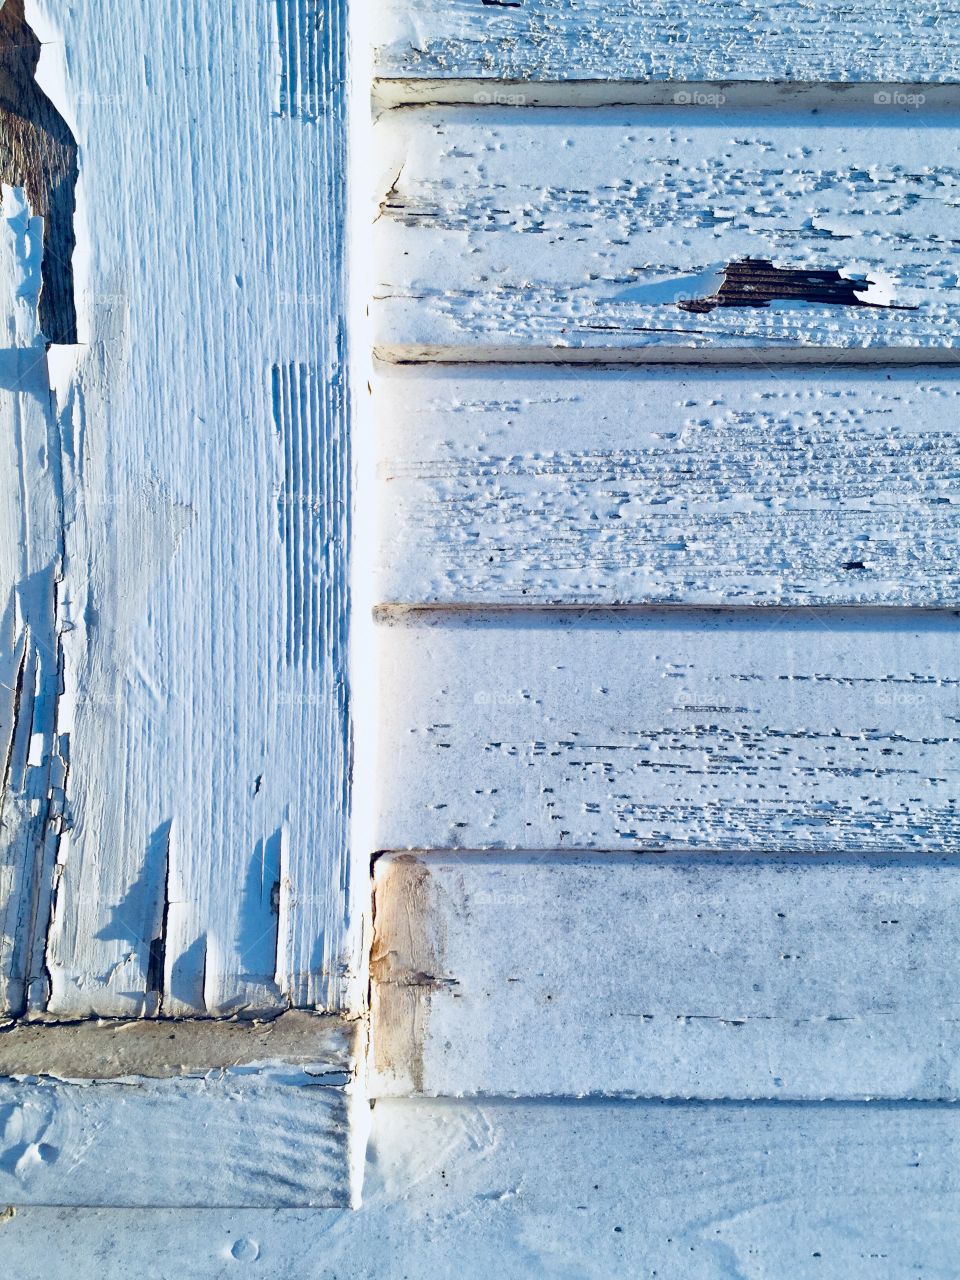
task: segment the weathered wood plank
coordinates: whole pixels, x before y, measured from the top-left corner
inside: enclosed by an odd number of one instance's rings
[[[0,1035],[0,1199],[9,1204],[133,1206],[349,1206],[358,1200],[366,1128],[366,1101],[355,1098],[352,1085],[356,1064],[355,1026],[295,1013],[264,1027],[180,1024],[176,1031],[158,1024],[23,1028]]]
[[[380,1276],[395,1280],[432,1280],[439,1276],[528,1280],[531,1276],[593,1278],[654,1275],[672,1280],[891,1280],[922,1275],[955,1280],[960,1232],[960,1111],[954,1106],[768,1104],[683,1106],[632,1102],[456,1102],[380,1100],[373,1115],[372,1151],[364,1207],[358,1211],[59,1211],[28,1208],[0,1223],[5,1258],[19,1280],[44,1280],[62,1275],[65,1257],[78,1280],[122,1280],[149,1265],[157,1275],[189,1280],[248,1271],[260,1280]]]
[[[56,716],[63,660],[58,650],[63,542],[60,433],[49,390],[47,357],[38,318],[44,224],[31,214],[24,190],[3,186],[0,219],[0,278],[8,287],[0,292],[0,627],[0,983],[0,1014],[23,1009],[42,956],[56,843],[62,819],[66,762]]]
[[[603,856],[406,854],[382,857],[376,872],[376,932],[372,954],[374,1094],[573,1096],[592,1094],[696,1098],[909,1099],[959,1099],[960,1011],[952,967],[943,961],[960,947],[960,863],[892,864],[879,860],[769,860]]]
[[[376,843],[380,849],[521,848],[950,853],[960,835],[960,683],[955,666],[960,624],[956,614],[882,611],[740,611],[696,613],[674,610],[635,614],[510,612],[464,617],[441,613],[380,628],[382,687],[391,692],[381,727],[381,795]]]
[[[419,0],[415,7],[398,0],[379,0],[376,31],[378,72],[385,80],[446,82],[460,78],[528,82],[745,80],[750,81],[960,81],[960,16],[954,3],[918,3],[914,0],[872,0],[853,6],[843,0],[774,0],[759,6],[746,0],[577,0]]]
[[[67,771],[65,832],[45,821],[64,784],[54,769],[31,810],[35,831],[21,859],[38,868],[28,892],[24,872],[14,869],[12,938],[32,894],[33,939],[3,945],[21,956],[6,1003],[64,1016],[254,1012],[298,1005],[360,1007],[360,906],[352,897],[348,839],[351,726],[346,684],[350,476],[344,328],[345,3],[281,0],[249,12],[190,0],[172,15],[153,6],[35,1],[26,12],[42,51],[36,75],[51,109],[80,147],[74,270],[80,347],[54,349],[56,455],[47,464],[53,496],[43,559],[3,566],[4,629],[0,679],[37,665],[23,644],[47,643],[43,672],[48,703],[31,744],[35,765]],[[33,590],[50,634],[11,608],[11,580],[20,603]],[[38,417],[17,448],[32,467],[46,427]],[[11,342],[10,362],[35,352],[29,336]],[[3,513],[19,482],[16,471],[1,481]],[[55,601],[38,577],[49,569],[58,583]]]
[[[388,604],[637,604],[641,603],[957,605],[960,601],[960,432],[960,381],[947,372],[919,379],[914,370],[877,374],[769,369],[755,374],[655,368],[623,370],[513,369],[383,369],[374,384],[380,483],[379,601]]]
[[[379,127],[384,194],[376,221],[376,340],[389,359],[503,359],[677,358],[949,359],[957,341],[960,294],[950,248],[960,237],[956,153],[960,114],[878,106],[870,112],[657,108],[512,112],[458,108],[388,112]]]

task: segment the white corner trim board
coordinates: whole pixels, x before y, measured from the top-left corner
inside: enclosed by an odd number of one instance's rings
[[[943,855],[955,851],[960,830],[960,686],[956,658],[960,619],[951,612],[860,610],[687,611],[679,609],[635,612],[521,611],[419,614],[380,628],[384,687],[392,692],[382,720],[379,849],[675,850]]]
[[[874,106],[865,111],[702,109],[692,113],[675,107],[536,110],[452,107],[387,112],[377,127],[382,197],[373,236],[376,257],[375,342],[387,359],[676,359],[947,360],[958,339],[958,288],[950,248],[960,236],[957,151],[960,112]]]
[[[369,1106],[356,1085],[358,1055],[364,1051],[357,1024],[292,1012],[269,1024],[140,1022],[135,1024],[23,1026],[0,1033],[0,1202],[16,1205],[347,1207],[359,1203]]]
[[[382,367],[374,383],[379,485],[379,601],[404,606],[693,604],[742,606],[771,604],[960,605],[960,565],[955,551],[960,524],[960,382],[954,372],[767,369],[743,371],[670,368]]]
[[[840,0],[771,0],[759,5],[748,0],[518,0],[418,0],[414,6],[401,0],[380,0],[377,34],[377,75],[398,88],[425,81],[435,93],[451,80],[516,81],[523,87],[544,82],[719,81],[836,81],[955,82],[960,80],[960,42],[955,5],[948,0],[919,5],[913,0],[867,0],[855,6]]]
[[[253,8],[187,0],[175,9],[117,1],[64,6],[38,0],[26,7],[45,39],[66,49],[65,74],[37,98],[74,138],[79,158],[73,259],[79,347],[53,347],[47,379],[41,334],[7,315],[0,501],[0,752],[9,763],[0,858],[0,1009],[61,1017],[274,1013],[288,1006],[358,1009],[362,1000],[361,901],[355,900],[348,843],[352,734],[347,676],[350,485],[344,289],[346,103],[344,0],[324,6],[323,23],[308,0],[275,0]],[[7,191],[0,230],[0,263],[15,295],[35,299],[40,260],[19,195]],[[27,537],[20,540],[17,505],[24,494]]]
[[[956,861],[922,864],[851,858],[838,860],[545,855],[439,854],[384,855],[376,869],[371,1091],[376,1095],[622,1095],[698,1098],[960,1099],[960,1026],[951,956],[960,946],[960,881]]]

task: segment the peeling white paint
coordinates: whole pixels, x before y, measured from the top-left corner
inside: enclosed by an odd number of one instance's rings
[[[759,112],[744,106],[691,116],[675,104],[665,107],[544,110],[512,107],[436,107],[385,113],[377,125],[383,205],[372,232],[377,262],[373,316],[379,353],[392,360],[718,359],[795,360],[942,360],[955,343],[958,294],[949,246],[960,236],[955,197],[960,171],[954,165],[957,110],[904,118],[881,107],[853,110],[782,108]],[[781,270],[864,275],[872,290],[854,306],[785,299],[767,305],[718,307],[705,315],[687,306],[721,266],[765,259]],[[824,235],[823,226],[845,222],[844,239]]]
[[[616,87],[626,82],[770,81],[916,83],[955,82],[960,78],[960,46],[956,10],[950,0],[935,0],[919,8],[908,0],[867,0],[855,7],[835,0],[772,0],[760,7],[748,0],[716,0],[692,5],[679,0],[514,0],[510,3],[499,0],[419,0],[414,7],[403,0],[381,0],[377,36],[377,74],[389,80],[433,85],[475,79],[474,94],[501,79],[514,82],[516,93],[549,82],[599,82]]]

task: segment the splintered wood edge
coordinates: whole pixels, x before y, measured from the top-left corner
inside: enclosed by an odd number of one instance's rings
[[[386,855],[377,862],[374,877],[374,931],[370,962],[372,1077],[390,1083],[391,1091],[422,1093],[424,1080],[424,1053],[432,992],[440,984],[445,941],[441,914],[434,909],[434,890],[428,865],[413,854]]]

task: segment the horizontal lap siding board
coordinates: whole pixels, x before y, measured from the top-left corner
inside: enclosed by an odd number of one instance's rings
[[[351,897],[347,839],[351,738],[346,676],[350,475],[345,384],[343,223],[345,196],[344,3],[327,4],[320,24],[312,0],[276,0],[250,9],[189,0],[172,15],[152,5],[38,3],[28,6],[41,28],[45,54],[67,60],[62,83],[46,76],[79,145],[78,368],[51,427],[31,422],[25,467],[56,427],[63,481],[48,524],[47,562],[65,545],[50,632],[56,706],[42,709],[45,759],[57,748],[67,771],[65,817],[40,877],[13,879],[9,911],[19,930],[8,1005],[63,1017],[277,1011],[292,1003],[335,1009],[360,1003],[360,915]],[[44,605],[37,573],[17,588]],[[16,627],[5,627],[2,642],[18,655]],[[0,608],[10,609],[6,574]],[[0,714],[6,741],[9,705]]]
[[[620,1101],[574,1102],[381,1100],[373,1113],[371,1178],[360,1212],[63,1213],[23,1210],[2,1225],[5,1257],[16,1280],[51,1280],[69,1257],[76,1280],[118,1280],[142,1274],[189,1280],[252,1274],[260,1280],[434,1279],[438,1277],[587,1280],[626,1276],[651,1280],[914,1280],[919,1276],[953,1280],[960,1232],[960,1109],[952,1105],[759,1103],[696,1104]]]
[[[65,763],[56,731],[57,696],[62,673],[56,638],[63,522],[58,425],[50,404],[46,351],[37,323],[42,223],[31,216],[23,191],[5,188],[0,216],[0,278],[7,287],[0,296],[5,347],[0,356],[3,391],[0,400],[0,758],[3,762],[0,807],[0,1015],[23,1007],[43,949],[35,922],[46,906],[63,810]]]
[[[699,613],[676,610],[627,613],[424,614],[380,629],[383,687],[390,692],[381,725],[381,791],[377,838],[380,849],[623,849],[917,853],[941,854],[955,849],[960,830],[960,682],[956,661],[960,621],[955,613],[859,611],[722,611]]]
[[[666,359],[949,360],[960,333],[960,291],[950,255],[960,236],[960,167],[955,163],[960,116],[956,111],[751,111],[667,107],[581,110],[423,109],[387,113],[378,126],[383,196],[374,228],[377,285],[373,313],[377,349],[388,359],[562,359],[581,358]],[[773,272],[826,272],[820,283],[774,276],[784,297],[765,306],[725,305],[690,311],[690,305],[715,297],[729,264],[768,262]]]
[[[899,865],[859,859],[833,861],[657,858],[439,854],[386,856],[376,864],[376,935],[372,956],[374,1093],[525,1096],[605,1094],[710,1098],[960,1098],[960,1008],[950,959],[960,945],[960,867],[954,861]]]
[[[960,603],[960,567],[955,549],[960,529],[960,381],[951,373],[770,370],[749,373],[682,369],[384,369],[375,384],[381,511],[379,598],[384,604],[466,606],[489,604],[866,604],[955,605]]]
[[[347,1150],[351,1108],[343,1090],[320,1086],[309,1074],[261,1063],[246,1072],[232,1070],[176,1079],[71,1083],[49,1079],[22,1081],[0,1080],[0,1110],[13,1116],[11,1142],[1,1144],[0,1192],[6,1204],[164,1208],[168,1207],[261,1206],[275,1209],[305,1205],[349,1207],[356,1195],[350,1180]]]
[[[61,1024],[55,1027],[24,1026],[0,1036],[0,1201],[14,1205],[165,1207],[261,1206],[274,1208],[313,1205],[345,1208],[357,1202],[366,1130],[367,1104],[352,1084],[359,1050],[356,1025],[294,1012],[270,1024],[190,1023]]]
[[[378,75],[388,80],[445,81],[467,78],[531,82],[744,80],[749,81],[960,81],[960,28],[956,4],[873,0],[854,6],[846,0],[777,0],[759,5],[749,0],[577,0],[420,0],[413,6],[400,0],[381,0],[376,33]]]

